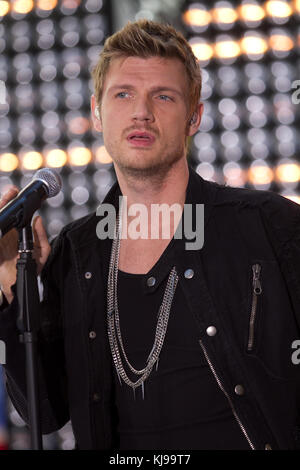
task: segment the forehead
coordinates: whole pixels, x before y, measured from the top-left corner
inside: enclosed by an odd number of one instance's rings
[[[105,78],[103,90],[104,92],[113,87],[119,84],[126,83],[130,83],[134,86],[144,85],[155,86],[177,86],[181,91],[186,92],[188,87],[188,79],[184,65],[179,59],[175,58],[152,57],[148,58],[142,58],[133,56],[135,57],[125,57],[113,59],[110,64]]]

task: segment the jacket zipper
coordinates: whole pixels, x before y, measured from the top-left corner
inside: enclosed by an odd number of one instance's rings
[[[237,414],[230,397],[224,388],[222,383],[218,376],[212,363],[209,357],[206,349],[202,341],[203,340],[199,340],[200,345],[202,349],[206,360],[210,368],[219,387],[222,391],[227,399],[231,408],[233,414],[237,422],[247,441],[252,450],[256,450],[250,438],[249,437],[247,432],[238,415]]]
[[[247,348],[249,352],[253,349],[254,337],[254,331],[256,315],[258,300],[258,296],[262,293],[262,289],[260,279],[261,268],[260,264],[256,263],[257,264],[252,265],[253,277],[253,287],[252,302],[250,318],[249,327],[248,345]]]

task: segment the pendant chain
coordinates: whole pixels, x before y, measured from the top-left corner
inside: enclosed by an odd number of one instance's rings
[[[124,382],[135,390],[139,386],[144,386],[144,382],[150,374],[155,363],[158,365],[159,358],[164,341],[167,329],[169,316],[172,303],[178,281],[178,277],[175,266],[171,270],[168,278],[161,305],[158,312],[154,343],[146,362],[146,366],[142,369],[138,370],[134,368],[128,359],[124,347],[121,332],[117,296],[118,267],[119,265],[120,241],[122,230],[122,205],[117,218],[111,252],[108,278],[107,299],[107,317],[108,335],[112,356],[120,382],[122,377]],[[140,377],[135,381],[130,380],[124,368],[121,353],[122,353],[127,365],[132,372]]]

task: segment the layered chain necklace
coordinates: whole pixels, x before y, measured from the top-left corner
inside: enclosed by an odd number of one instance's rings
[[[156,328],[154,342],[144,368],[140,370],[135,369],[129,361],[125,352],[121,332],[117,296],[117,286],[120,246],[120,242],[122,230],[122,203],[121,205],[115,226],[114,237],[112,245],[108,277],[107,298],[107,321],[109,341],[113,360],[120,383],[122,384],[121,379],[133,389],[134,395],[137,387],[141,386],[143,399],[144,399],[144,383],[150,374],[155,363],[157,369],[160,354],[164,341],[167,329],[169,316],[172,303],[178,281],[178,277],[175,266],[170,271],[162,302],[158,311]],[[132,373],[136,374],[138,380],[134,381],[130,380],[124,368],[123,362],[124,360]]]

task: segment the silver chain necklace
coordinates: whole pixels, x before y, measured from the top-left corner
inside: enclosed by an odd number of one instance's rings
[[[129,361],[125,352],[121,332],[117,296],[117,287],[120,245],[120,241],[122,230],[122,205],[121,205],[117,219],[114,233],[114,237],[112,245],[108,277],[107,298],[107,321],[109,341],[113,360],[120,383],[122,384],[121,379],[133,389],[134,394],[137,387],[141,386],[143,399],[144,399],[144,382],[150,374],[155,363],[157,369],[160,354],[164,341],[167,329],[169,316],[172,303],[178,281],[178,276],[175,266],[171,269],[164,293],[162,302],[159,309],[154,342],[144,368],[139,370],[135,369]],[[139,377],[135,382],[130,380],[124,368],[121,353],[123,356],[127,365],[131,371]]]

